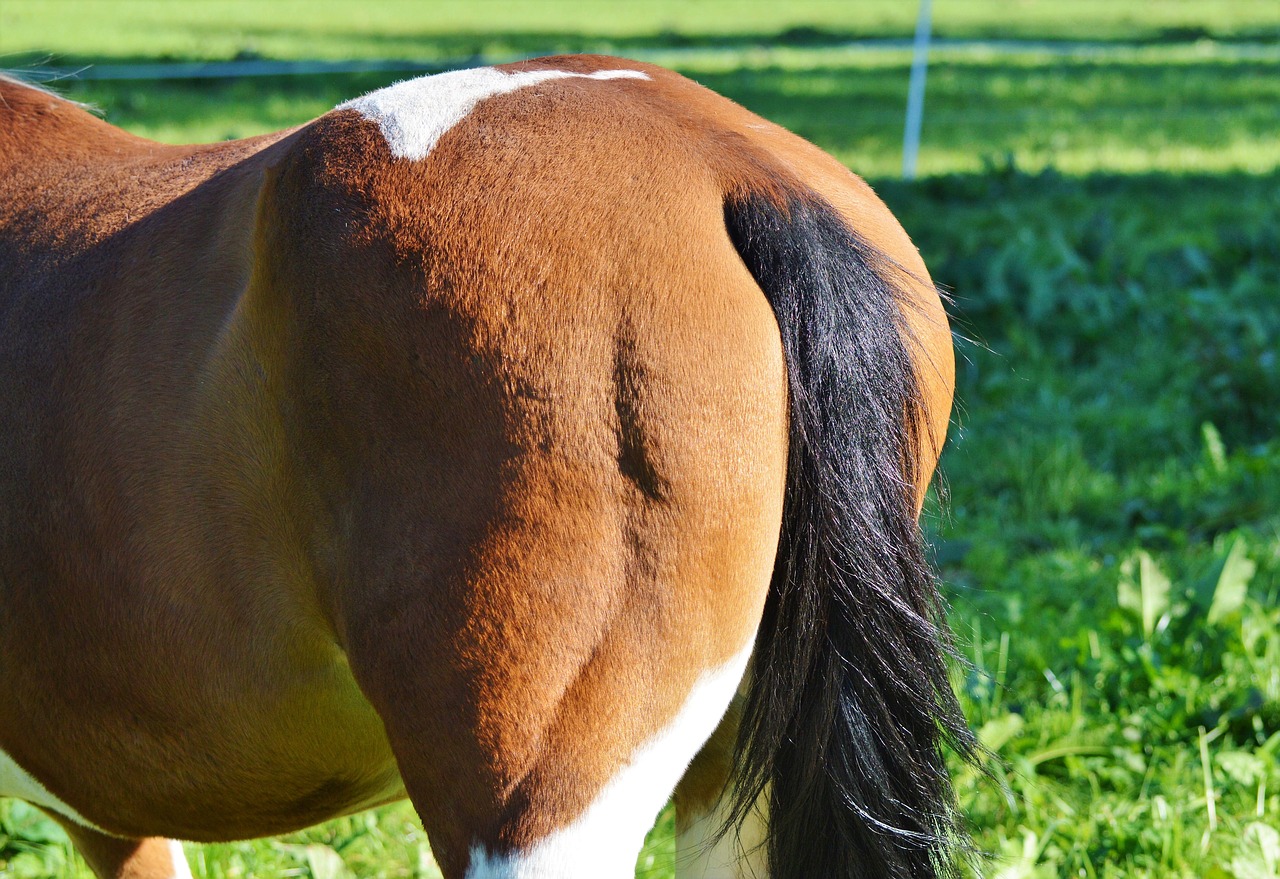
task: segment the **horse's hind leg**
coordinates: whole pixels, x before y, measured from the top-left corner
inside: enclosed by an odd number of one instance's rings
[[[382,718],[403,779],[447,879],[629,879],[646,832],[733,699],[748,663],[769,583],[778,539],[785,446],[781,441],[782,407],[762,406],[764,415],[736,415],[741,397],[716,388],[729,402],[679,401],[731,438],[732,448],[696,454],[690,443],[712,444],[699,427],[676,432],[662,449],[665,478],[651,477],[639,451],[623,448],[623,475],[612,459],[595,474],[577,459],[546,461],[532,454],[505,466],[474,466],[460,496],[473,504],[483,500],[483,478],[511,480],[494,487],[489,509],[474,512],[455,496],[439,506],[450,511],[421,529],[432,541],[382,548],[378,532],[355,537],[367,559],[354,565],[359,598],[344,605],[348,657],[362,689]],[[664,414],[655,399],[645,400],[649,418]],[[397,476],[408,483],[427,484],[430,479]],[[753,394],[763,379],[751,373]]]
[[[619,672],[628,659],[604,644],[561,698],[547,701],[547,709],[531,719],[528,702],[501,719],[511,730],[490,732],[487,717],[472,725],[461,710],[452,714],[457,726],[429,728],[425,717],[408,718],[421,732],[413,738],[425,744],[414,748],[404,735],[405,717],[393,707],[383,710],[408,790],[423,819],[445,877],[460,879],[630,879],[644,837],[688,763],[715,726],[732,697],[745,666],[750,644],[748,631],[738,652],[685,675],[664,674],[656,685]],[[542,695],[535,690],[524,690],[525,698]],[[476,756],[462,764],[468,751]]]
[[[348,618],[349,656],[362,686],[383,720],[408,792],[418,810],[447,879],[630,879],[646,831],[734,698],[751,654],[777,538],[765,525],[749,530],[765,514],[707,515],[705,500],[688,513],[659,510],[662,545],[606,508],[581,516],[564,512],[575,496],[557,495],[558,513],[494,522],[472,555],[485,565],[443,558],[449,568],[433,579],[432,600],[399,600],[381,607],[376,587],[366,590]],[[709,537],[698,532],[707,519],[724,531]],[[749,496],[749,503],[770,512],[768,503]],[[609,533],[610,528],[626,529],[623,540]]]
[[[77,850],[97,876],[103,879],[191,879],[192,875],[180,842],[161,838],[129,839],[111,836],[71,821],[54,813],[49,813],[67,832]]]

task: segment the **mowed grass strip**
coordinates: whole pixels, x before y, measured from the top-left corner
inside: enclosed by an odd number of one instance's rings
[[[0,6],[0,54],[29,59],[35,53],[50,53],[64,59],[88,58],[121,60],[267,58],[391,58],[434,59],[482,54],[616,51],[651,46],[831,43],[857,39],[910,37],[915,24],[918,4],[896,0],[797,0],[785,4],[761,0],[648,0],[644,4],[611,0],[495,0],[349,3],[344,0],[204,0],[198,3],[162,3],[151,0],[8,0]],[[1144,4],[1095,0],[943,0],[933,4],[934,33],[940,38],[1086,40],[1160,42],[1203,39],[1273,41],[1280,37],[1280,7],[1271,0],[1171,0]]]

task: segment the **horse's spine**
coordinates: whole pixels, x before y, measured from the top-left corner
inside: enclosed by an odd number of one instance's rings
[[[790,441],[784,518],[775,569],[757,644],[738,745],[734,816],[740,821],[762,794],[767,798],[770,830],[766,844],[772,879],[844,879],[848,877],[933,877],[954,875],[960,835],[943,745],[971,757],[975,744],[949,684],[947,662],[950,646],[934,577],[926,560],[916,516],[921,433],[927,429],[908,318],[911,307],[905,272],[851,229],[828,203],[808,192],[782,198],[757,193],[728,197],[724,213],[730,238],[768,300],[779,324],[789,381]]]

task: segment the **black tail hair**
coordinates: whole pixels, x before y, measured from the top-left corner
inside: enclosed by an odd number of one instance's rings
[[[837,212],[814,193],[780,199],[751,194],[727,198],[724,217],[731,240],[767,298],[779,324],[789,381],[790,443],[783,525],[773,579],[758,637],[738,743],[732,823],[740,823],[763,792],[767,795],[769,828],[766,846],[772,879],[916,879],[955,875],[959,828],[943,745],[972,760],[977,747],[950,687],[946,663],[951,650],[936,584],[924,554],[917,518],[917,475],[926,425],[904,289],[909,274],[849,228]]]

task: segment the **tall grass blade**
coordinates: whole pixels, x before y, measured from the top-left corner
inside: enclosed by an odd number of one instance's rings
[[[1245,545],[1243,539],[1237,538],[1232,544],[1217,580],[1207,618],[1208,625],[1217,625],[1243,608],[1249,583],[1257,569],[1257,564],[1247,557]]]
[[[1139,550],[1135,556],[1128,559],[1122,566],[1120,582],[1118,588],[1118,602],[1121,607],[1140,616],[1144,639],[1151,642],[1162,618],[1170,610],[1170,580],[1146,551]]]
[[[1220,475],[1226,473],[1227,465],[1225,447],[1219,431],[1213,423],[1206,421],[1201,426],[1202,437],[1206,456],[1214,472]]]

